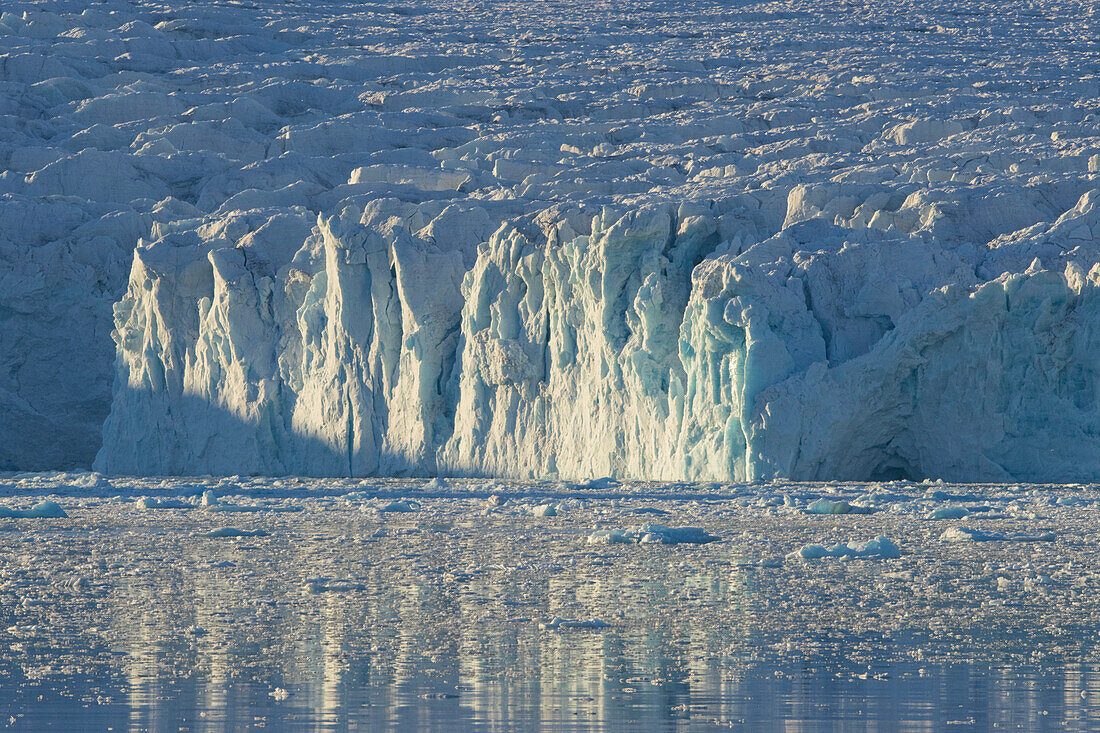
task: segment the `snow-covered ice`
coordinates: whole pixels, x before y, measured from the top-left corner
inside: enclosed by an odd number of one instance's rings
[[[974,0],[856,6],[842,0],[760,3],[460,1],[178,3],[24,0],[0,17],[0,470],[90,467],[112,474],[476,475],[679,480],[892,479],[1079,481],[1100,479],[1100,89],[1090,48],[1093,18],[1077,4],[1022,5]]]

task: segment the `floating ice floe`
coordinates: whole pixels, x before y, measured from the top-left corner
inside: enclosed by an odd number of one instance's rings
[[[928,519],[933,520],[960,519],[969,516],[970,512],[967,508],[959,506],[952,506],[950,507],[942,507],[935,510],[929,514]]]
[[[812,514],[819,514],[823,515],[834,514],[870,514],[872,510],[868,507],[854,505],[842,500],[832,500],[825,498],[820,498],[806,507],[806,512]]]
[[[446,480],[440,477],[433,478],[424,485],[423,490],[430,492],[437,492],[451,490],[451,485]]]
[[[421,507],[420,503],[416,501],[406,500],[400,500],[387,503],[376,508],[377,512],[407,513],[419,511]]]
[[[318,594],[328,592],[345,592],[359,590],[364,590],[368,587],[362,583],[349,580],[340,580],[324,577],[311,578],[306,580],[304,591],[308,594]]]
[[[28,510],[18,510],[5,507],[0,507],[0,518],[67,518],[68,516],[64,510],[55,502],[47,500],[38,503]]]
[[[96,472],[88,472],[82,471],[74,474],[66,475],[64,483],[74,488],[93,490],[104,492],[112,490],[114,488],[110,481],[100,474]]]
[[[807,544],[790,556],[806,559],[839,558],[843,557],[864,558],[877,558],[891,559],[900,557],[901,551],[897,544],[885,536],[881,535],[872,540],[864,542],[851,541],[847,543],[839,543],[828,547],[817,544]]]
[[[212,538],[258,537],[268,536],[270,534],[262,529],[252,530],[247,530],[230,527],[225,527],[208,531],[204,536]]]
[[[551,517],[556,516],[559,512],[560,505],[557,505],[548,503],[534,507],[531,511],[532,516],[539,517]]]
[[[233,513],[278,512],[296,512],[301,511],[301,507],[290,505],[281,504],[241,505],[223,501],[218,498],[213,491],[209,490],[202,495],[201,504],[207,511]]]
[[[942,533],[939,540],[947,542],[966,542],[970,541],[977,542],[997,541],[1010,542],[1052,542],[1057,538],[1053,532],[1047,532],[1035,534],[990,532],[964,527],[953,527]]]
[[[711,534],[704,529],[696,527],[668,527],[658,524],[646,524],[622,529],[613,529],[597,530],[588,537],[589,544],[702,544],[718,541],[718,537]]]
[[[137,508],[146,510],[157,509],[194,509],[195,505],[188,502],[170,498],[160,499],[152,497],[142,497],[133,504]]]
[[[587,481],[576,484],[576,489],[597,490],[607,490],[619,486],[620,482],[616,479],[612,477],[603,477],[596,479],[591,479]]]
[[[643,515],[664,516],[670,513],[666,510],[660,509],[653,507],[640,507],[630,510],[630,513],[638,515]]]
[[[553,630],[560,629],[599,629],[610,628],[609,624],[597,618],[586,620],[577,620],[563,619],[559,617],[554,617],[550,620],[539,624],[540,628]]]

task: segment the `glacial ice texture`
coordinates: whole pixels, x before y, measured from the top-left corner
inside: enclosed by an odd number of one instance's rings
[[[847,3],[487,2],[175,4],[30,1],[0,16],[0,470],[90,465],[107,473],[208,474],[606,476],[668,480],[893,479],[1080,481],[1100,479],[1100,97],[1093,16],[1078,5],[964,1],[854,7]]]

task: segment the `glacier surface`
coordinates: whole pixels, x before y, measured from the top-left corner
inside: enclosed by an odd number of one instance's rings
[[[1091,20],[1074,5],[1023,6],[978,0],[856,7],[844,2],[485,2],[173,4],[34,0],[0,18],[0,471],[89,466],[109,474],[477,475],[720,481],[866,479],[1100,481],[1100,79],[1091,66]]]

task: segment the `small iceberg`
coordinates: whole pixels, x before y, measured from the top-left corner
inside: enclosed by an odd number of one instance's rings
[[[577,490],[607,490],[620,486],[620,481],[612,477],[603,477],[601,478],[594,478],[574,485]]]
[[[377,507],[377,511],[382,512],[388,512],[405,513],[418,511],[421,507],[420,502],[406,500],[400,501],[393,501],[381,506]]]
[[[366,590],[367,586],[365,584],[349,580],[341,580],[324,577],[308,578],[305,584],[304,592],[308,594],[319,594],[329,592],[345,592]]]
[[[163,499],[159,499],[152,497],[142,497],[135,502],[134,506],[139,509],[147,510],[158,509],[193,509],[196,505],[180,500],[167,498]]]
[[[451,490],[450,484],[444,479],[440,477],[433,478],[425,484],[422,490],[426,492],[442,492]]]
[[[18,510],[5,507],[0,507],[0,518],[68,518],[67,513],[55,502],[46,500],[38,503],[28,510]]]
[[[961,506],[951,506],[949,507],[942,507],[933,511],[929,514],[928,519],[934,521],[950,519],[959,519],[964,518],[970,515],[970,511],[966,508]]]
[[[900,557],[901,551],[897,544],[885,536],[881,535],[872,540],[864,542],[851,541],[847,543],[839,543],[828,547],[816,544],[809,544],[804,546],[799,550],[791,554],[791,556],[807,560],[815,559],[848,557],[857,558],[875,558],[892,559]]]
[[[586,620],[571,620],[554,617],[549,621],[540,623],[540,628],[552,630],[563,629],[599,629],[610,628],[609,624],[597,618]]]
[[[224,527],[209,531],[203,535],[212,538],[258,537],[269,536],[268,532],[259,529],[255,530],[247,530],[230,527]]]
[[[553,517],[558,515],[559,511],[559,506],[557,505],[548,503],[534,507],[531,511],[532,516],[539,517]]]
[[[806,507],[806,512],[812,514],[826,515],[835,514],[870,514],[872,510],[868,507],[858,506],[850,504],[846,501],[840,500],[832,500],[824,498],[820,498]]]
[[[1055,534],[1051,532],[1029,535],[1030,534],[1014,533],[986,532],[976,529],[964,527],[952,527],[944,532],[940,537],[940,541],[951,542],[987,542],[992,541],[1015,542],[1051,542],[1056,539]]]
[[[591,544],[704,544],[716,541],[720,539],[699,527],[668,527],[658,524],[645,524],[623,529],[598,530],[590,535],[587,541]]]

